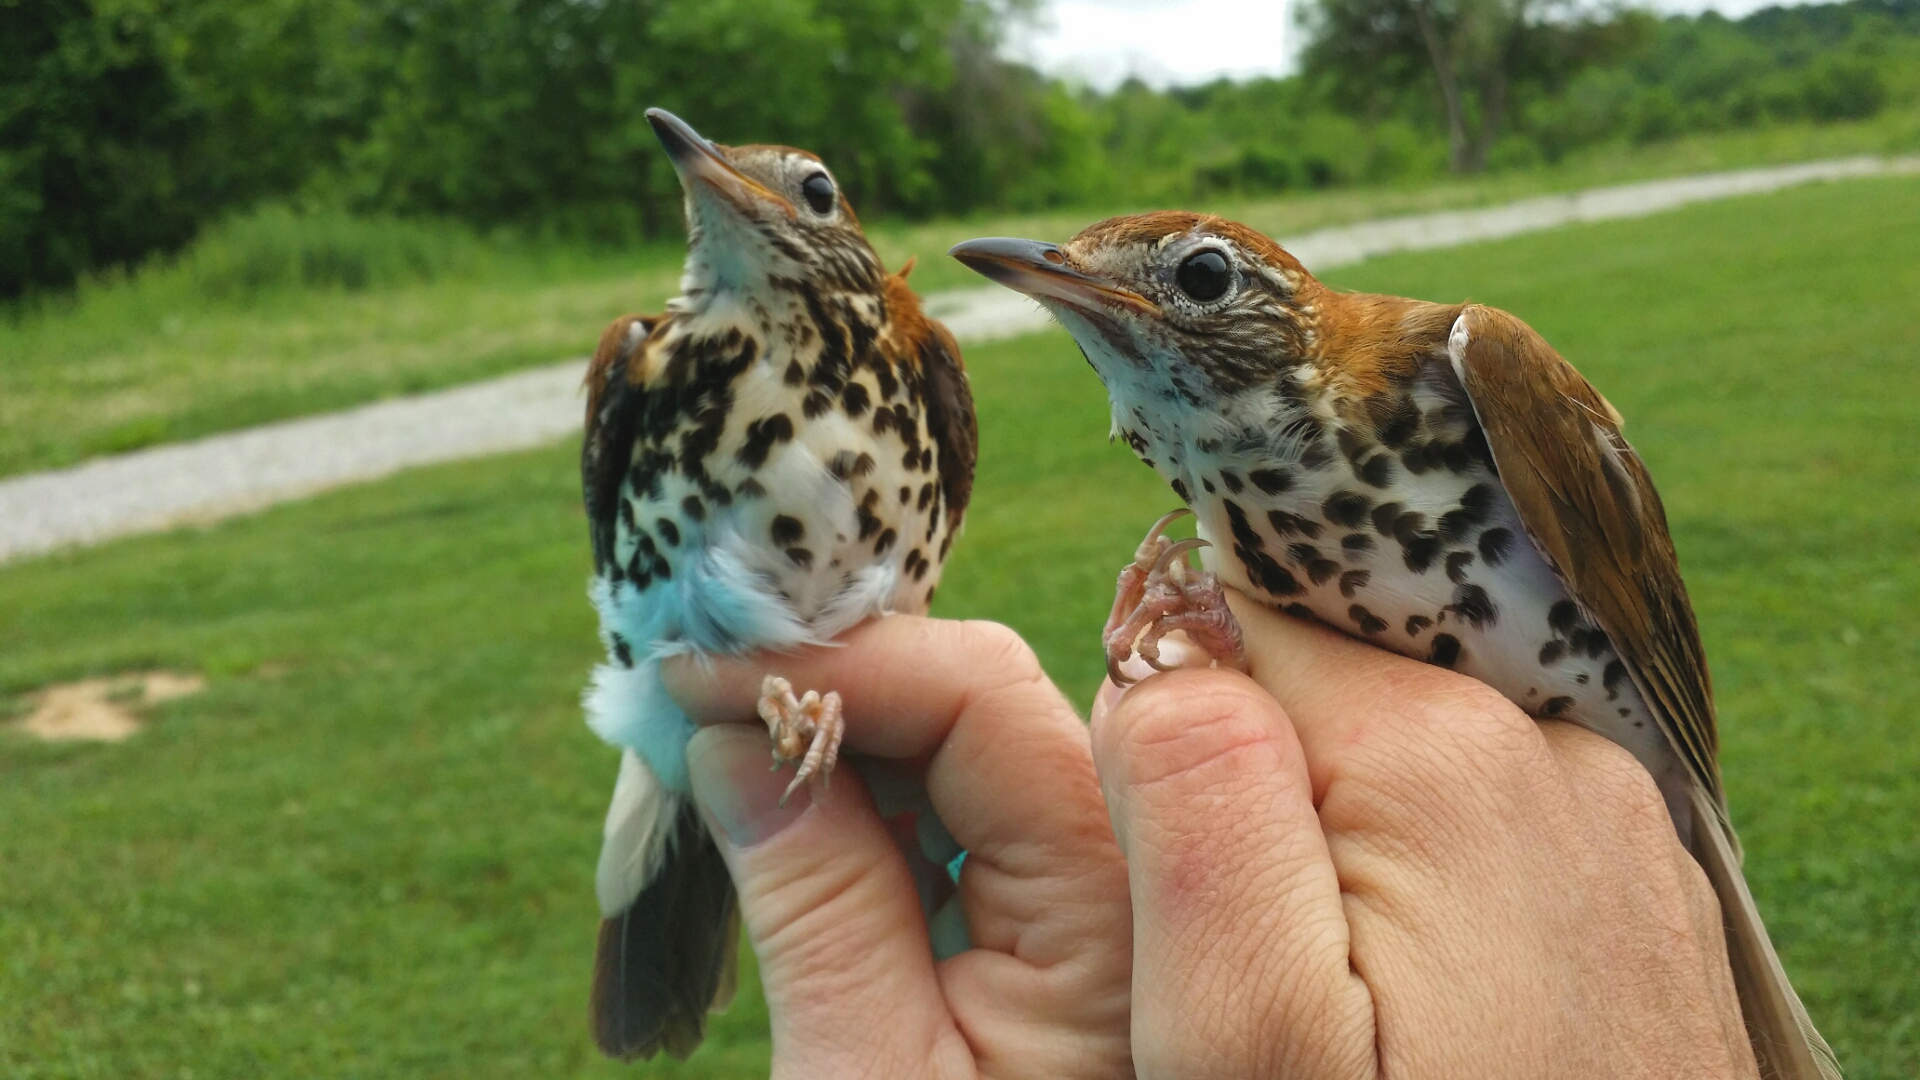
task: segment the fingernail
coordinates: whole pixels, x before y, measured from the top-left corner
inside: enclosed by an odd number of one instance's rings
[[[1125,688],[1118,686],[1110,678],[1103,681],[1097,692],[1091,715],[1098,716],[1110,711],[1125,693]]]
[[[749,847],[773,837],[798,819],[811,806],[811,785],[801,785],[782,807],[781,800],[792,777],[792,766],[772,771],[768,740],[763,730],[742,725],[727,724],[704,728],[695,734],[687,748],[689,776],[696,800],[712,828],[736,849]]]

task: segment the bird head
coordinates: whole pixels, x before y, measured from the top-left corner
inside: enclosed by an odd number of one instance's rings
[[[1075,339],[1115,399],[1116,406],[1178,400],[1200,408],[1251,387],[1267,386],[1305,360],[1314,343],[1318,302],[1325,291],[1290,254],[1254,230],[1220,218],[1188,212],[1161,212],[1110,219],[1094,224],[1061,245],[1029,240],[990,238],[967,241],[950,250],[955,258],[986,277],[1030,296],[1049,309]]]
[[[874,291],[881,277],[881,266],[831,173],[814,154],[788,147],[758,145],[730,147],[710,142],[673,114],[656,107],[645,114],[675,167],[683,189],[689,233],[689,253],[682,284],[683,300],[699,305],[723,294],[759,291],[777,280],[799,280],[848,291]]]

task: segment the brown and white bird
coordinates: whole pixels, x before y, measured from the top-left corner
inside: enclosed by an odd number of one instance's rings
[[[886,273],[827,168],[810,152],[775,146],[724,147],[709,142],[669,112],[646,113],[682,180],[690,244],[679,295],[662,316],[620,318],[604,334],[589,369],[582,479],[595,568],[591,591],[608,654],[586,696],[589,724],[623,751],[596,879],[602,916],[592,1002],[592,1030],[602,1051],[616,1057],[686,1056],[701,1042],[706,1015],[731,997],[739,923],[732,884],[690,797],[685,750],[693,725],[661,688],[658,665],[668,657],[789,649],[826,641],[875,614],[926,610],[969,498],[976,448],[974,409],[957,347],[945,328],[925,317],[903,274]],[[778,761],[801,760],[794,783],[831,771],[840,735],[837,695],[795,694],[783,680],[768,677],[761,705]]]
[[[1176,628],[1224,661],[1237,662],[1241,641],[1212,576],[1274,607],[1488,683],[1534,716],[1575,722],[1620,743],[1651,770],[1682,838],[1705,870],[1722,905],[1736,986],[1763,1077],[1837,1078],[1838,1069],[1784,974],[1745,883],[1718,776],[1716,725],[1705,658],[1658,494],[1610,404],[1528,325],[1498,309],[1331,291],[1270,239],[1236,223],[1194,213],[1165,212],[1100,221],[1062,245],[1007,239],[970,240],[952,251],[964,264],[1043,303],[1072,335],[1110,393],[1114,433],[1163,476],[1196,516],[1208,574],[1190,574],[1183,561],[1192,541],[1169,545],[1158,522],[1123,577],[1105,645],[1114,670],[1133,653],[1158,667],[1158,638]]]

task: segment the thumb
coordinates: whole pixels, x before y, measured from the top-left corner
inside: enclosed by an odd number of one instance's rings
[[[781,805],[791,770],[770,771],[765,730],[726,723],[700,729],[686,751],[694,795],[733,878],[749,940],[758,958],[773,1032],[776,1075],[913,1076],[925,1069],[925,1050],[948,1023],[915,887],[906,864],[854,769],[840,768],[827,788],[805,784]],[[847,1031],[866,1031],[867,1037],[849,1041]],[[888,1024],[873,1024],[876,1016],[889,1016]]]

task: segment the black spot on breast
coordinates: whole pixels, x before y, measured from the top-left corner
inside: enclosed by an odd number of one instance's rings
[[[791,439],[794,433],[794,427],[790,418],[783,412],[754,421],[747,426],[745,440],[735,455],[740,463],[750,468],[760,468],[766,461],[773,446]]]
[[[1497,567],[1505,560],[1513,541],[1513,534],[1506,528],[1494,528],[1486,531],[1479,537],[1478,548],[1482,560],[1490,567]]]
[[[898,496],[899,502],[903,505],[908,504],[912,498],[912,492],[910,487],[906,486],[902,486],[898,492]]]
[[[1179,479],[1172,480],[1171,486],[1176,495],[1185,503],[1191,504],[1191,496],[1189,491],[1185,484]]]
[[[1583,671],[1575,674],[1574,681],[1579,685],[1587,685],[1591,682],[1591,677],[1589,673]]]
[[[1620,684],[1626,680],[1628,673],[1624,664],[1617,659],[1608,663],[1602,671],[1602,684],[1607,693],[1607,700],[1612,701],[1618,698],[1620,690]],[[1627,715],[1626,710],[1622,710],[1621,715]]]
[[[1413,475],[1421,475],[1439,463],[1439,453],[1431,441],[1406,446],[1399,451],[1399,457],[1402,464]]]
[[[1416,637],[1432,626],[1434,621],[1430,618],[1419,614],[1407,617],[1404,628],[1407,635],[1411,637]]]
[[[1371,521],[1376,532],[1383,536],[1392,536],[1395,522],[1406,510],[1405,504],[1398,502],[1388,502],[1376,506],[1371,512]]]
[[[1224,509],[1227,514],[1232,535],[1239,544],[1251,550],[1258,551],[1264,547],[1264,543],[1260,535],[1251,525],[1244,511],[1237,502],[1229,499],[1224,501]]]
[[[1371,551],[1374,547],[1374,542],[1371,536],[1366,534],[1357,532],[1347,534],[1342,540],[1342,548],[1350,554],[1357,555]]]
[[[1320,535],[1322,528],[1318,521],[1277,510],[1268,512],[1268,521],[1278,537],[1284,538],[1293,535],[1300,535],[1314,540]]]
[[[671,546],[677,546],[681,540],[678,527],[671,519],[663,517],[656,520],[656,530],[664,541]]]
[[[1359,589],[1364,588],[1370,580],[1370,571],[1362,569],[1344,571],[1340,576],[1339,587],[1342,596],[1351,599]]]
[[[771,522],[770,535],[776,546],[787,547],[804,538],[805,530],[803,523],[791,516],[782,514],[775,517]]]
[[[1565,636],[1581,623],[1581,615],[1577,604],[1572,599],[1564,599],[1552,605],[1548,614],[1550,628],[1558,635]]]
[[[1461,643],[1452,635],[1443,633],[1435,636],[1432,642],[1428,658],[1429,663],[1449,669],[1453,668],[1458,661],[1461,651]]]
[[[1294,617],[1311,621],[1318,621],[1316,615],[1311,608],[1302,603],[1293,602],[1286,605],[1281,609],[1283,613]]]
[[[1566,713],[1574,705],[1574,698],[1562,695],[1547,699],[1540,707],[1539,714],[1544,718],[1556,718]]]
[[[1348,611],[1349,617],[1363,634],[1371,635],[1376,634],[1386,629],[1389,624],[1383,619],[1370,612],[1365,606],[1358,604],[1352,604]]]
[[[1307,564],[1305,568],[1311,582],[1315,585],[1323,584],[1335,575],[1340,572],[1339,564],[1331,560],[1323,559],[1317,559]]]
[[[1565,643],[1559,639],[1554,639],[1547,642],[1540,648],[1537,659],[1542,666],[1550,666],[1558,662],[1565,656],[1566,650]]]
[[[855,512],[859,530],[858,539],[863,542],[870,539],[879,532],[883,522],[864,504]]]
[[[1202,476],[1202,485],[1204,490],[1210,494],[1216,493],[1217,489],[1211,479]]]
[[[1464,583],[1466,576],[1466,569],[1474,562],[1474,554],[1470,551],[1461,550],[1449,553],[1445,560],[1445,571],[1450,581],[1456,584]]]
[[[1431,534],[1424,534],[1402,542],[1403,560],[1408,570],[1420,575],[1430,569],[1440,550],[1440,540]]]
[[[1584,653],[1589,658],[1596,659],[1611,652],[1611,643],[1605,632],[1596,628],[1578,628],[1571,631],[1567,637],[1569,652],[1576,654]]]
[[[953,541],[953,534],[948,534],[942,538],[940,546],[938,550],[938,559],[943,562],[947,557],[950,551]]]
[[[922,485],[917,498],[917,509],[924,512],[931,503],[934,492],[934,486],[930,482]]]
[[[909,571],[916,582],[923,580],[930,568],[930,562],[919,549],[915,548],[911,553],[908,561],[911,567]]]
[[[1617,709],[1618,715],[1623,718],[1628,717],[1632,715],[1632,709],[1625,707],[1621,707]],[[1637,728],[1644,727],[1644,722],[1636,721],[1634,725]]]
[[[1353,467],[1354,474],[1363,482],[1375,488],[1387,488],[1391,484],[1394,473],[1394,463],[1392,458],[1382,452]]]
[[[682,501],[682,509],[685,515],[696,522],[704,519],[705,513],[705,507],[699,497],[694,495],[688,495]]]
[[[1438,533],[1449,542],[1461,541],[1474,529],[1486,521],[1491,514],[1495,501],[1495,491],[1489,484],[1475,484],[1462,494],[1460,507],[1441,516]]]
[[[808,419],[814,419],[826,413],[831,405],[832,399],[826,392],[817,389],[812,391],[803,399],[802,408],[804,416]]]
[[[1271,495],[1284,493],[1292,488],[1294,483],[1293,478],[1289,472],[1278,469],[1258,469],[1250,472],[1249,479],[1261,492]]]
[[[804,383],[806,379],[806,372],[797,359],[791,361],[784,372],[784,381],[790,386],[798,386]]]
[[[1245,485],[1243,481],[1235,471],[1223,469],[1219,475],[1222,483],[1230,493],[1238,494],[1243,491]]]
[[[1449,609],[1478,629],[1493,625],[1497,620],[1498,612],[1484,588],[1476,584],[1461,584],[1455,588]]]
[[[736,485],[735,492],[743,498],[755,498],[762,497],[767,493],[764,487],[755,477],[748,477]]]
[[[1310,543],[1294,543],[1288,547],[1289,560],[1298,566],[1321,559],[1320,551]]]
[[[633,657],[629,642],[621,635],[613,632],[610,636],[613,653],[621,667],[629,668],[633,667]]]
[[[813,553],[804,547],[796,547],[785,548],[785,553],[790,562],[804,570],[811,568],[813,561]]]
[[[842,391],[842,404],[844,410],[851,419],[858,419],[864,415],[870,406],[870,395],[864,384],[850,381]]]
[[[883,435],[891,431],[894,425],[895,417],[893,411],[884,407],[875,410],[871,425],[872,431],[877,435]]]
[[[887,527],[879,536],[874,543],[874,555],[882,555],[893,546],[897,539],[896,530]]]
[[[1350,428],[1342,427],[1335,432],[1336,446],[1352,467],[1357,468],[1364,457],[1374,448],[1375,444],[1362,438]]]
[[[1360,528],[1372,506],[1371,500],[1365,495],[1348,490],[1340,490],[1329,496],[1324,502],[1322,508],[1324,516],[1332,523],[1350,529]]]
[[[1387,447],[1398,447],[1414,434],[1419,425],[1420,414],[1410,398],[1402,398],[1396,407],[1376,428],[1376,438]]]
[[[1304,590],[1297,580],[1269,554],[1263,550],[1250,548],[1246,544],[1237,542],[1234,546],[1234,554],[1240,558],[1247,571],[1249,579],[1272,596],[1281,597],[1295,595]]]

